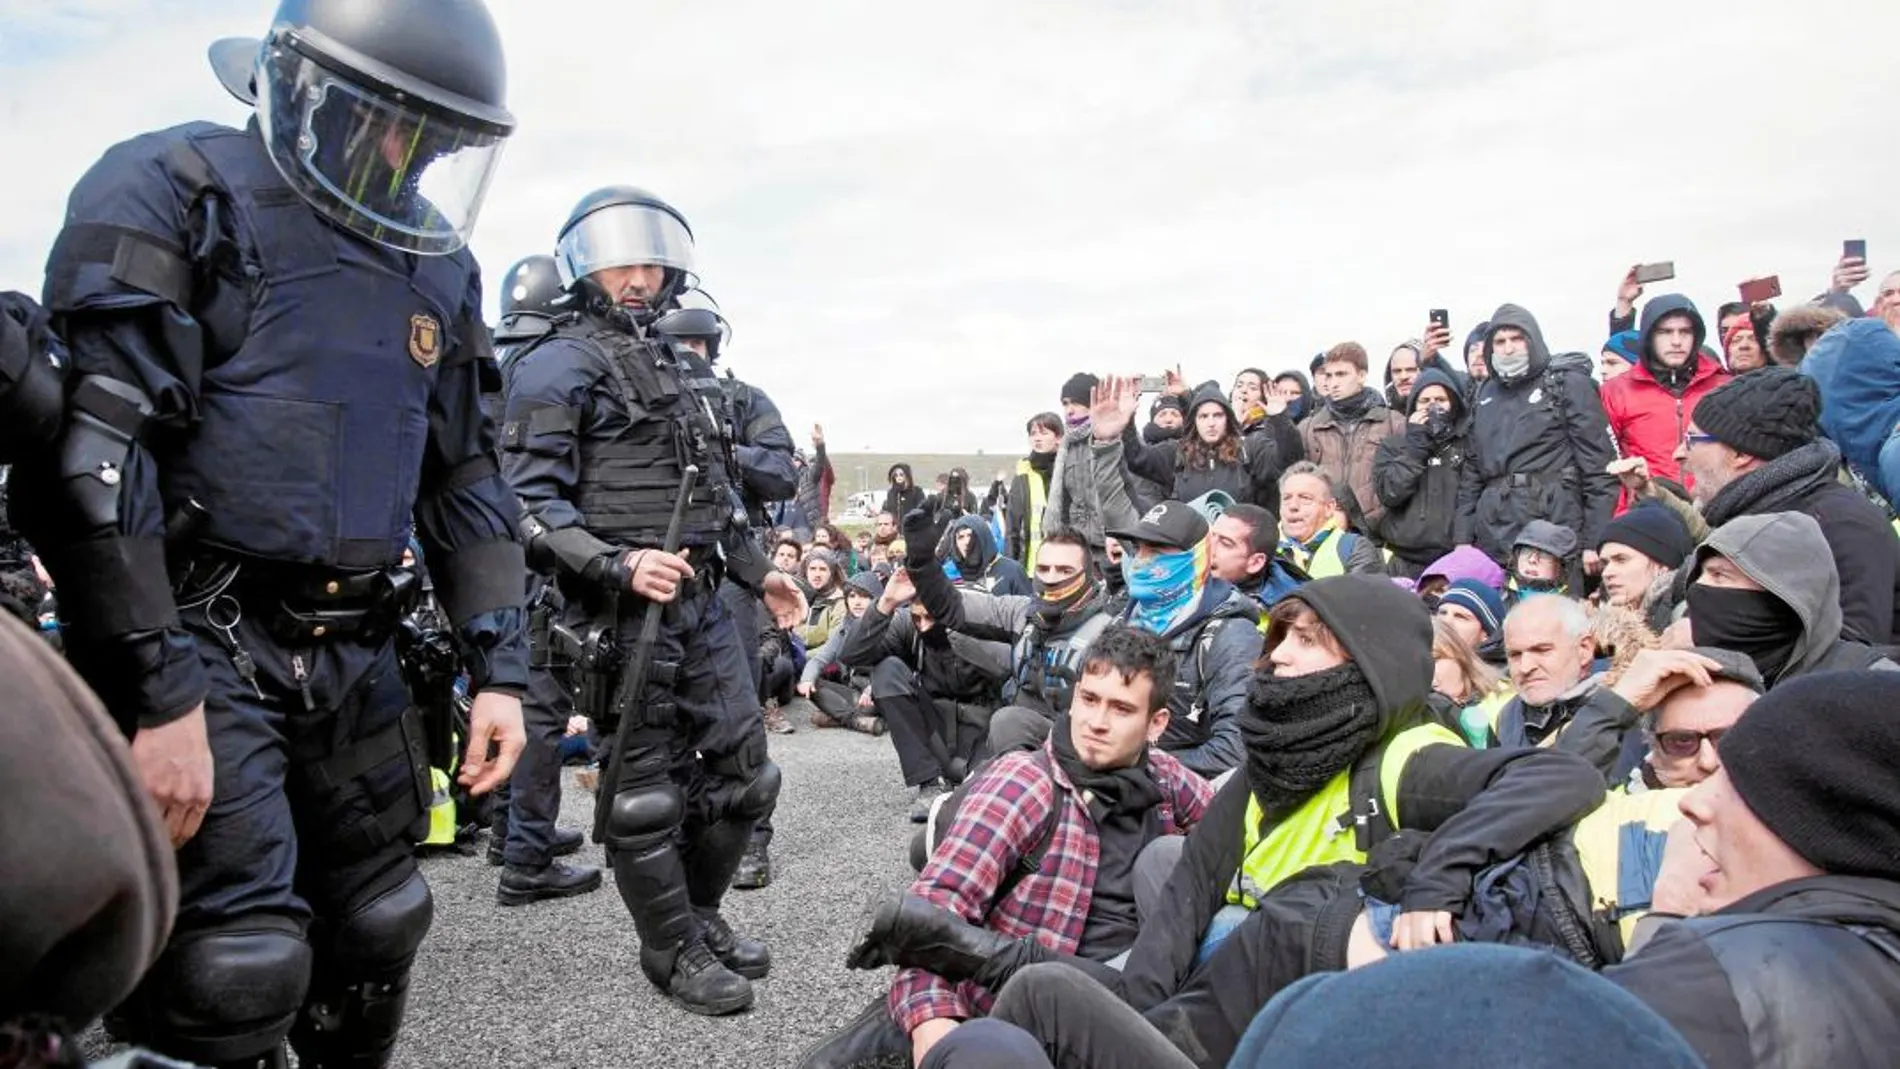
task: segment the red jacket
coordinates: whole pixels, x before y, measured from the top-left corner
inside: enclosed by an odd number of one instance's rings
[[[1642,457],[1647,461],[1650,477],[1682,481],[1674,455],[1693,417],[1694,408],[1701,398],[1730,378],[1714,358],[1702,353],[1689,383],[1679,398],[1656,380],[1645,361],[1638,360],[1629,371],[1604,384],[1599,392],[1609,425],[1622,457]],[[1630,504],[1626,492],[1615,511],[1620,515]]]

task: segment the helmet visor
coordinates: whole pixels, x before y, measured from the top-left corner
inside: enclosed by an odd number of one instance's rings
[[[269,153],[286,180],[309,202],[340,225],[368,239],[405,252],[434,255],[454,252],[466,245],[506,137],[491,126],[441,109],[396,102],[292,49],[272,45],[261,56],[257,83],[269,94],[259,99],[258,119]]]
[[[555,254],[564,286],[604,268],[644,265],[656,265],[680,271],[690,277],[694,272],[694,251],[691,235],[680,221],[668,211],[641,204],[622,204],[606,206],[587,215],[561,235]]]

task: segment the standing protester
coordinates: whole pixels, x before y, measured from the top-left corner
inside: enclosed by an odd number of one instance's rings
[[[793,454],[798,470],[797,501],[814,528],[828,524],[830,520],[830,499],[836,480],[836,473],[828,455],[822,425],[814,423],[811,434],[812,452],[808,457],[802,453]]]
[[[1584,546],[1599,545],[1602,525],[1611,518],[1617,498],[1617,479],[1606,471],[1615,450],[1587,358],[1570,354],[1553,358],[1533,317],[1521,307],[1505,304],[1492,316],[1483,354],[1492,371],[1473,398],[1472,463],[1467,463],[1459,501],[1459,527],[1471,530],[1474,544],[1500,562],[1505,562],[1519,530],[1532,519],[1545,519],[1578,533]],[[1595,570],[1595,549],[1585,550],[1585,568]]]
[[[898,518],[923,505],[926,494],[914,481],[914,474],[909,464],[900,462],[892,465],[887,473],[889,484],[882,510]]]
[[[1730,378],[1718,361],[1702,349],[1707,332],[1696,306],[1682,295],[1670,294],[1651,299],[1643,308],[1639,347],[1640,356],[1628,373],[1606,383],[1600,394],[1610,430],[1623,457],[1642,457],[1652,477],[1681,481],[1674,457],[1700,400]],[[1617,508],[1619,513],[1633,503],[1626,490]]]
[[[561,229],[555,254],[578,310],[521,369],[510,395],[503,437],[508,474],[523,502],[530,556],[552,561],[568,601],[563,623],[579,635],[613,634],[615,650],[586,650],[587,660],[620,666],[614,671],[583,674],[582,690],[614,696],[623,672],[644,664],[646,688],[626,702],[619,752],[606,755],[617,779],[602,780],[604,838],[618,889],[640,935],[640,966],[653,984],[691,1012],[714,1015],[746,1010],[754,1000],[750,980],[765,976],[771,961],[764,944],[737,936],[718,911],[758,819],[771,811],[780,785],[778,768],[770,762],[746,647],[714,590],[722,572],[763,599],[781,627],[803,623],[805,605],[790,577],[772,573],[734,501],[741,472],[735,460],[727,394],[697,352],[649,332],[654,319],[691,282],[692,234],[677,210],[644,190],[614,185],[583,197]],[[650,604],[661,613],[658,637],[649,649],[637,643]],[[660,548],[677,505],[684,512],[678,552]],[[690,464],[700,472],[691,494],[680,501],[682,475]]]
[[[68,389],[73,417],[58,448],[15,465],[11,487],[22,525],[58,584],[68,654],[131,738],[133,762],[179,851],[180,907],[168,947],[116,1018],[118,1035],[182,1059],[228,1066],[278,1060],[287,1035],[302,1065],[386,1065],[398,1040],[414,956],[431,924],[431,895],[411,855],[432,788],[406,741],[417,737],[391,636],[406,604],[394,577],[413,524],[465,649],[474,699],[462,781],[479,794],[507,779],[522,744],[520,695],[527,682],[522,550],[511,529],[518,507],[495,468],[480,392],[493,377],[476,264],[464,247],[513,117],[504,109],[501,43],[486,9],[476,0],[370,10],[358,4],[286,0],[265,40],[225,39],[210,49],[224,88],[257,111],[246,130],[195,122],[117,144],[76,185],[48,265],[44,299],[71,348]]]
[[[1325,405],[1299,426],[1306,459],[1326,472],[1336,488],[1348,491],[1352,497],[1346,511],[1353,526],[1370,536],[1377,533],[1386,509],[1375,491],[1373,469],[1379,444],[1388,438],[1405,434],[1406,417],[1386,403],[1381,393],[1364,385],[1370,368],[1364,348],[1349,341],[1330,349],[1318,373],[1322,392],[1328,399]]]
[[[1058,450],[1065,431],[1061,417],[1051,411],[1031,417],[1025,428],[1029,446],[1029,453],[1019,460],[1008,492],[1009,512],[1004,555],[1028,567],[1034,564],[1044,529],[1043,516],[1047,503]]]
[[[1387,566],[1388,573],[1410,579],[1458,545],[1470,542],[1470,532],[1457,530],[1459,486],[1469,457],[1470,410],[1458,386],[1442,371],[1429,368],[1416,376],[1412,394],[1401,403],[1407,418],[1405,433],[1387,437],[1379,444],[1372,468],[1374,492],[1386,512],[1378,533],[1391,553]]]
[[[1598,359],[1599,378],[1605,385],[1628,372],[1641,358],[1641,333],[1634,330],[1616,332],[1605,342]]]
[[[1137,408],[1136,384],[1118,378],[1093,412],[1092,429],[1097,444],[1121,441],[1128,470],[1167,489],[1167,500],[1187,502],[1214,491],[1226,492],[1234,501],[1264,505],[1275,500],[1275,487],[1280,468],[1277,450],[1270,435],[1243,436],[1235,413],[1216,387],[1203,387],[1189,400],[1186,429],[1180,439],[1150,446],[1125,433]]]
[[[1049,483],[1048,498],[1041,520],[1043,529],[1065,528],[1078,531],[1088,538],[1099,567],[1106,561],[1106,540],[1103,530],[1103,519],[1096,492],[1092,451],[1091,402],[1100,382],[1094,374],[1078,373],[1065,382],[1060,394],[1061,408],[1067,429],[1059,447]]]

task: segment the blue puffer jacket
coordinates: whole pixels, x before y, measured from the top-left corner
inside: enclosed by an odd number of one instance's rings
[[[1876,470],[1880,450],[1900,422],[1900,336],[1877,317],[1849,320],[1828,330],[1807,354],[1799,369],[1817,382],[1823,402],[1820,427],[1839,448],[1845,460],[1856,469],[1871,476]]]

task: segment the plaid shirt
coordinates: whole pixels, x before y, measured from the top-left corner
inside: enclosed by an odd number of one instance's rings
[[[1013,937],[1030,937],[1058,952],[1072,955],[1078,948],[1090,907],[1100,853],[1097,829],[1077,789],[1053,759],[1048,743],[1041,752],[1004,754],[991,762],[970,780],[953,824],[910,890],[939,906],[954,910],[970,922]],[[988,1012],[993,994],[969,982],[954,985],[923,970],[906,968],[896,974],[888,1003],[891,1018],[907,1034],[928,1019],[966,1019]],[[1214,792],[1207,782],[1170,756],[1150,746],[1147,764],[1163,794],[1158,809],[1163,835],[1184,834],[1199,820]],[[1023,856],[1035,850],[1037,834],[1057,804],[1059,812],[1039,871],[1023,877],[1003,900],[996,900],[997,889]]]

